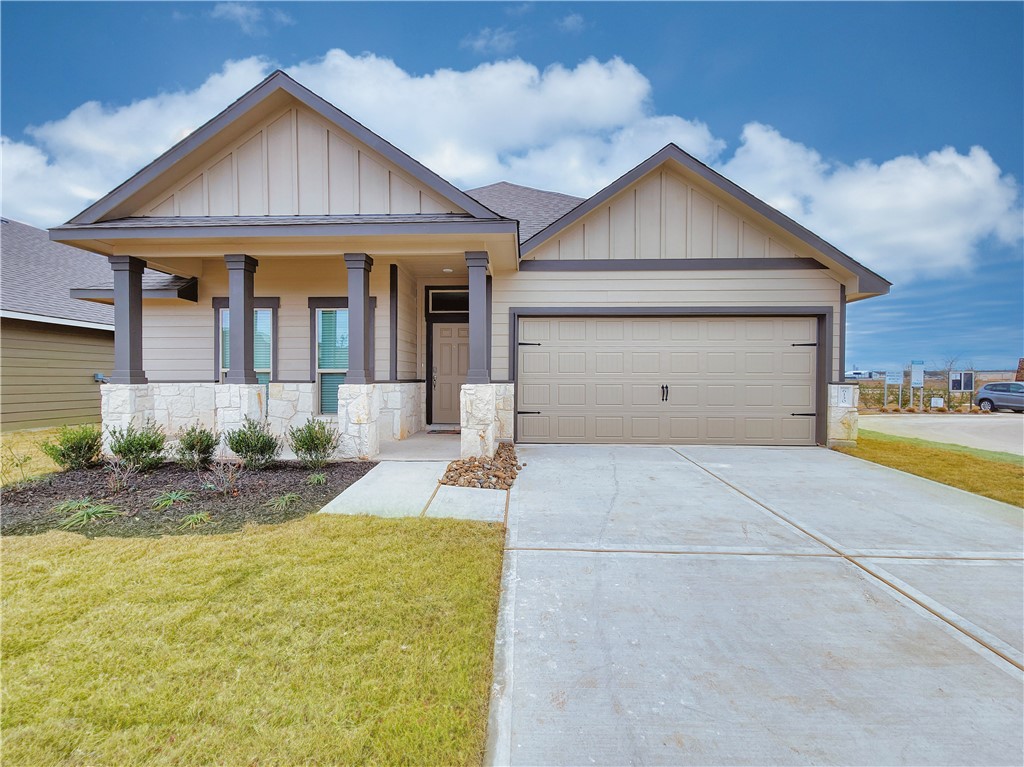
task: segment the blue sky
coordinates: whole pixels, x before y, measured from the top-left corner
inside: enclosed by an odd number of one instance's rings
[[[890,296],[849,306],[848,367],[888,369],[922,357],[932,367],[953,356],[980,369],[1013,367],[1024,352],[1024,259],[1021,237],[1021,181],[1024,177],[1024,5],[1019,3],[657,4],[582,3],[2,3],[2,131],[4,138],[3,214],[45,227],[63,222],[279,66],[464,189],[502,179],[584,195],[592,193],[672,140],[896,283]]]

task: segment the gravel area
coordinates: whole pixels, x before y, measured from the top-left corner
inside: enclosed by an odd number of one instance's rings
[[[109,472],[102,468],[61,472],[3,488],[1,496],[0,535],[31,535],[57,528],[67,517],[53,510],[60,503],[71,500],[87,499],[117,507],[118,515],[94,520],[73,530],[88,536],[138,537],[188,533],[199,534],[223,533],[237,530],[248,524],[271,524],[283,522],[315,512],[376,465],[369,462],[346,462],[330,464],[322,472],[325,482],[314,486],[306,483],[312,472],[294,463],[282,462],[262,471],[239,471],[233,482],[222,482],[222,490],[210,489],[211,474],[188,471],[173,463],[167,463],[152,472],[132,476],[122,490],[111,490]],[[156,499],[167,491],[186,491],[190,497],[161,510],[152,508]],[[204,512],[211,521],[193,529],[181,529],[184,516]],[[272,505],[271,501],[295,493],[285,504]]]
[[[449,465],[440,484],[462,487],[507,490],[511,487],[519,472],[525,465],[518,462],[514,446],[510,443],[501,443],[492,459],[475,457],[453,461]]]

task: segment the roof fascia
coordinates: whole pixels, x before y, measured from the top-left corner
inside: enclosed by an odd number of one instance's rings
[[[701,162],[674,144],[669,144],[574,209],[539,232],[521,245],[521,252],[523,256],[553,237],[658,167],[672,160],[745,205],[834,262],[853,273],[858,279],[858,293],[887,294],[891,283],[787,216]]]
[[[76,227],[69,224],[51,229],[50,238],[61,243],[85,240],[180,239],[217,238],[307,237],[376,236],[401,235],[458,234],[472,235],[500,233],[518,234],[518,222],[507,219],[471,219],[465,222],[442,222],[422,223],[418,222],[319,224],[284,223],[243,225],[178,227],[179,226],[121,227],[113,223],[106,225],[102,223]]]
[[[4,310],[0,312],[0,318],[27,321],[65,326],[78,328],[93,329],[107,331],[114,331],[114,325],[84,321],[80,321],[42,315]]]
[[[70,220],[68,224],[91,224],[99,221],[111,211],[168,171],[202,145],[278,91],[286,92],[301,103],[379,153],[435,192],[455,203],[477,218],[497,219],[501,217],[313,92],[298,83],[282,71],[277,70],[209,121],[169,149],[148,165]]]

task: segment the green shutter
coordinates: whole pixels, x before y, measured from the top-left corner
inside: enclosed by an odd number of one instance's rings
[[[320,373],[320,412],[326,414],[334,414],[338,412],[338,389],[339,385],[343,384],[345,379],[345,374],[341,373]]]
[[[318,369],[325,369],[348,370],[348,310],[320,310],[318,314]]]
[[[271,362],[272,352],[272,309],[255,309],[254,314],[254,369],[270,370],[272,366]]]

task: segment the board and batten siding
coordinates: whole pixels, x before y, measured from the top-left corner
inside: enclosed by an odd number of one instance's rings
[[[567,272],[529,271],[500,276],[493,281],[492,348],[492,379],[508,380],[510,375],[509,354],[509,310],[513,307],[576,307],[583,308],[620,307],[790,307],[827,306],[833,309],[832,347],[833,356],[831,380],[838,380],[840,328],[840,284],[825,271],[812,270],[666,271]]]
[[[228,296],[228,275],[222,259],[204,259],[198,282],[199,292],[198,303],[175,300],[145,300],[143,308],[143,360],[148,379],[154,382],[190,381],[213,381],[215,376],[214,315],[212,298]],[[260,258],[254,281],[254,296],[279,298],[277,353],[277,381],[310,381],[310,297],[343,297],[347,295],[347,274],[342,257],[300,258]],[[370,291],[377,303],[374,315],[375,375],[386,380],[389,371],[390,301],[388,262],[376,262],[371,273]]]
[[[382,156],[324,121],[310,110],[296,105],[274,113],[207,160],[175,181],[134,212],[133,216],[243,216],[460,213],[464,211],[423,187]]]
[[[526,260],[676,259],[739,258],[790,258],[813,255],[784,232],[770,231],[767,222],[760,222],[735,201],[690,182],[680,174],[663,166],[649,174],[527,254]]]
[[[100,422],[100,384],[94,380],[94,373],[110,374],[113,367],[113,332],[9,319],[0,319],[0,427],[5,431],[71,424]]]

